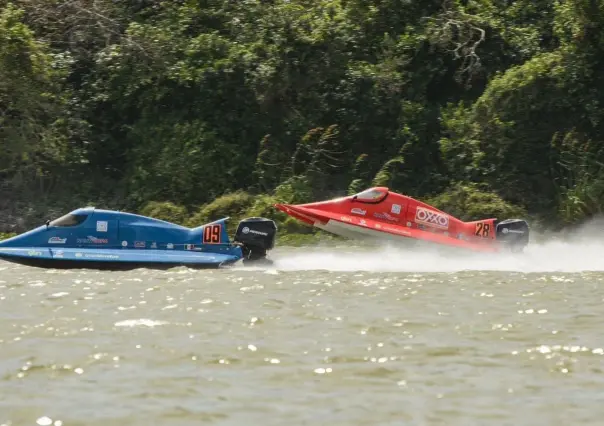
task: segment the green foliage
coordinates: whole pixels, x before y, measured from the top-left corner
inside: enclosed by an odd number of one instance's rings
[[[274,192],[274,199],[282,203],[297,204],[311,202],[313,201],[313,193],[311,184],[307,178],[303,176],[295,176],[290,178],[276,188]]]
[[[470,183],[457,183],[440,195],[431,198],[426,201],[439,209],[448,213],[464,221],[469,221],[490,218],[496,218],[501,220],[512,218],[526,218],[527,214],[526,210],[518,206],[516,206],[504,201],[500,196],[492,192],[480,189],[478,185]]]
[[[160,202],[152,201],[145,204],[140,211],[140,214],[146,216],[179,224],[184,224],[187,216],[187,211],[185,207],[176,205],[170,202]]]
[[[226,217],[231,217],[230,222],[235,223],[245,215],[245,211],[253,205],[254,199],[250,194],[241,191],[227,194],[217,198],[211,202],[201,207],[187,222],[188,226],[195,227]]]
[[[60,133],[65,130],[64,119],[59,118],[63,111],[63,99],[60,86],[66,74],[66,69],[69,64],[69,53],[53,55],[47,45],[36,39],[34,34],[24,21],[24,11],[17,8],[13,3],[9,3],[0,10],[0,176],[13,179],[16,186],[31,183],[44,186],[48,184],[49,174],[58,170],[69,153],[65,134]]]
[[[1,233],[0,231],[0,241],[10,238],[16,235],[17,234],[11,233]]]
[[[585,140],[585,136],[575,131],[571,131],[559,138],[555,137],[552,144],[563,153],[559,164],[562,176],[560,180],[559,207],[554,216],[563,224],[570,224],[579,223],[591,217],[602,214],[604,206],[604,165],[602,161],[604,157],[604,146]],[[588,150],[584,147],[594,147]]]
[[[278,218],[284,228],[302,232],[272,207],[275,202],[301,203],[358,192],[372,185],[382,185],[424,199],[435,194],[452,209],[469,208],[460,194],[499,194],[483,200],[499,214],[510,213],[503,205],[519,205],[552,223],[570,223],[601,212],[604,201],[600,189],[604,174],[595,165],[604,162],[601,146],[604,132],[604,2],[583,0],[443,0],[366,2],[359,0],[191,1],[135,2],[95,1],[92,9],[86,0],[13,0],[0,8],[0,216],[15,217],[14,206],[31,206],[19,230],[65,205],[83,202],[138,211],[196,225],[229,214],[236,219],[250,213]],[[195,209],[194,218],[184,218]]]

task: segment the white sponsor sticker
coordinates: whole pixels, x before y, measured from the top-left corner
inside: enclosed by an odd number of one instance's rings
[[[449,225],[449,219],[446,215],[430,210],[426,209],[422,207],[418,207],[416,211],[415,220],[418,222],[431,226],[443,229],[448,229]]]
[[[108,222],[106,221],[97,221],[96,224],[96,231],[99,232],[107,232],[108,230]]]
[[[391,208],[391,213],[396,214],[400,214],[401,212],[401,205],[395,204],[393,204]]]
[[[351,213],[361,215],[363,216],[366,215],[366,210],[365,210],[358,208],[353,208],[352,210],[351,208]]]

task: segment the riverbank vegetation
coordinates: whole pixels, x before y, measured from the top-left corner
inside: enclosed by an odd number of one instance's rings
[[[379,184],[428,201],[464,219],[492,216],[526,215],[550,228],[576,223],[600,212],[604,203],[604,131],[604,37],[604,0],[385,0],[377,2],[354,0],[180,0],[162,1],[16,0],[0,2],[0,232],[18,232],[83,205],[128,210],[193,225],[227,214],[235,218],[256,215],[278,218],[281,234],[309,234],[309,230],[273,210],[272,203],[318,200],[355,192]]]

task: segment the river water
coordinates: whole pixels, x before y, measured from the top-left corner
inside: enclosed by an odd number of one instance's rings
[[[242,268],[208,271],[189,270],[113,272],[40,270],[0,262],[0,425],[337,425],[530,425],[601,424],[604,413],[604,328],[604,243],[553,243],[533,245],[524,255],[485,257],[445,257],[436,253],[348,248],[276,249],[274,266],[267,269]]]

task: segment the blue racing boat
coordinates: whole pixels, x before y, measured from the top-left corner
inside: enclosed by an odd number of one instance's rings
[[[274,247],[277,227],[273,220],[262,218],[246,218],[239,223],[233,240],[229,240],[225,218],[192,229],[161,220],[129,213],[87,207],[75,210],[68,214],[32,230],[0,242],[0,258],[11,262],[39,267],[63,269],[78,268],[118,270],[141,268],[165,269],[177,266],[185,266],[195,268],[214,268],[233,264],[241,260],[245,263],[254,262],[268,262],[267,252]]]

